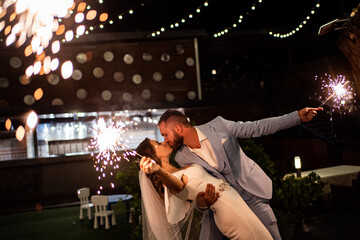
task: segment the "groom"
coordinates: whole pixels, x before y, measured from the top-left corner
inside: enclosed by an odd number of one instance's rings
[[[166,143],[170,144],[176,153],[175,159],[182,167],[188,165],[196,163],[202,166],[212,175],[220,179],[224,179],[232,185],[269,231],[274,239],[281,239],[277,224],[276,218],[268,202],[272,197],[272,181],[255,162],[245,155],[236,138],[247,138],[258,137],[271,134],[312,120],[313,118],[322,108],[305,108],[279,117],[268,118],[251,122],[236,122],[227,120],[219,116],[206,124],[194,127],[188,121],[184,114],[175,110],[168,110],[161,115],[158,125],[161,134],[164,138]],[[223,235],[218,229],[215,224],[212,211],[206,210],[203,215],[200,239],[210,239],[215,240],[222,239]]]

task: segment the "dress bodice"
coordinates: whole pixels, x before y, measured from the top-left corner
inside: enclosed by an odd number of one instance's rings
[[[215,191],[221,192],[225,190],[229,185],[225,180],[221,180],[216,178],[212,176],[203,168],[200,165],[194,164],[173,173],[172,174],[176,177],[181,180],[182,176],[186,174],[188,181],[184,188],[179,194],[173,195],[169,189],[165,186],[165,194],[164,198],[165,202],[165,208],[168,221],[173,224],[178,222],[183,219],[191,207],[191,203],[187,200],[195,200],[198,193],[206,190],[206,186],[209,182],[215,186]],[[192,202],[196,204],[196,201]]]
[[[198,193],[206,190],[206,185],[210,183],[215,186],[215,192],[219,192],[219,197],[215,203],[210,207],[214,215],[214,219],[217,226],[224,235],[230,239],[234,239],[238,240],[242,239],[253,240],[259,240],[272,239],[271,235],[265,227],[248,206],[235,189],[231,187],[229,183],[222,179],[218,179],[209,174],[206,170],[199,165],[193,164],[172,174],[180,180],[184,174],[189,180],[181,192],[173,196],[169,190],[165,188],[165,205],[167,218],[170,223],[176,223],[184,219],[191,208],[189,199],[191,200],[193,206],[196,202],[196,198]]]
[[[216,178],[209,174],[204,168],[197,164],[193,164],[188,167],[174,173],[172,174],[181,180],[182,175],[186,175],[188,177],[188,181],[186,185],[182,191],[176,195],[178,197],[184,200],[195,200],[198,193],[205,190],[208,183],[210,183],[215,186],[215,191],[221,193],[229,187],[229,184],[224,180]]]

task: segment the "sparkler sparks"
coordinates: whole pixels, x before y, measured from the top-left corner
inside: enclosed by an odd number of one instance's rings
[[[95,151],[99,151],[98,152],[94,160],[94,167],[99,174],[97,179],[100,180],[107,177],[106,171],[112,176],[114,175],[113,171],[119,168],[119,162],[123,159],[127,161],[130,161],[129,157],[133,157],[136,155],[142,157],[136,151],[129,149],[126,145],[126,133],[128,129],[129,125],[133,124],[132,122],[122,123],[122,122],[117,125],[113,122],[107,125],[104,118],[99,118],[97,124],[98,122],[98,129],[95,130],[97,134],[93,138],[89,147],[89,149],[93,151],[91,154],[93,157]],[[99,195],[103,188],[101,185],[98,192]],[[120,151],[124,152],[119,156],[116,154]],[[111,182],[110,184],[113,189],[115,184]]]
[[[332,108],[332,111],[338,110],[341,113],[346,111],[350,111],[353,109],[353,105],[356,101],[355,98],[356,94],[355,94],[351,85],[350,81],[345,79],[345,76],[341,75],[337,75],[334,79],[331,75],[325,74],[325,78],[320,77],[321,81],[321,90],[325,96],[319,95],[318,99],[321,103],[320,107],[328,103],[329,103]],[[316,81],[318,78],[316,76]]]

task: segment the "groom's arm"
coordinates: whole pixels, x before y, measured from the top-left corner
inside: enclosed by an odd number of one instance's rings
[[[247,122],[238,121],[238,122],[227,120],[221,117],[218,117],[220,122],[230,134],[238,138],[250,138],[263,136],[272,134],[280,130],[286,129],[300,124],[301,122],[297,111],[278,117],[267,118],[255,121],[245,121]]]
[[[236,122],[227,120],[221,117],[218,117],[220,122],[226,129],[229,132],[235,137],[246,138],[258,137],[272,134],[278,131],[287,129],[301,124],[301,122],[308,122],[312,120],[316,116],[317,112],[324,109],[320,107],[316,108],[311,108],[307,107],[300,110],[289,113],[282,116],[267,118],[255,121],[251,121],[243,122],[240,121]]]

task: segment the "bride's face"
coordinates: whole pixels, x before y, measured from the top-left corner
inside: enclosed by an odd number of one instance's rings
[[[155,150],[156,154],[158,158],[162,159],[163,157],[168,158],[172,152],[173,151],[169,144],[167,144],[164,142],[159,143],[159,142],[154,140],[150,140],[151,145],[152,145]]]

